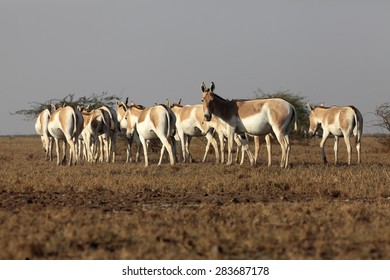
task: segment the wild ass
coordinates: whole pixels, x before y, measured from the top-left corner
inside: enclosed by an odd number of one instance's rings
[[[79,110],[72,106],[66,106],[56,110],[56,111],[51,114],[48,124],[48,129],[49,133],[53,136],[56,144],[57,164],[58,166],[60,163],[59,140],[63,140],[67,142],[70,146],[69,157],[69,165],[75,165],[77,161],[76,145],[79,136],[83,128],[83,119],[82,115]],[[64,149],[63,162],[64,162],[66,157],[65,152],[66,152],[66,148]]]
[[[90,111],[84,108],[80,110],[82,114],[84,122],[82,131],[79,138],[81,138],[84,142],[87,155],[87,161],[91,163],[96,161],[98,157],[97,150],[100,146],[99,135],[104,134],[106,135],[106,139],[109,135],[110,125],[110,119],[107,113],[101,109],[97,109]]]
[[[217,121],[213,118],[210,123],[204,122],[202,105],[187,105],[183,106],[175,102],[171,107],[171,109],[174,113],[176,117],[176,132],[181,144],[181,158],[183,162],[186,162],[188,156],[189,162],[192,162],[192,156],[190,152],[190,145],[192,137],[206,136],[208,143],[212,144],[214,149],[217,163],[219,159],[218,145],[216,141],[213,136],[213,130],[210,124],[211,122],[215,122]],[[203,162],[205,161],[207,154],[205,154],[202,161]]]
[[[164,151],[166,149],[169,155],[170,163],[174,164],[173,152],[171,143],[169,143],[169,139],[172,135],[175,120],[172,113],[171,115],[165,105],[156,105],[148,108],[144,108],[136,105],[131,105],[126,112],[124,117],[127,123],[127,128],[126,133],[127,137],[132,137],[136,129],[143,147],[145,160],[145,168],[148,164],[147,145],[146,140],[159,139],[162,143],[160,158],[158,165],[161,164]]]
[[[106,133],[100,135],[100,140],[105,144],[100,146],[100,152],[101,156],[100,161],[103,161],[105,155],[106,161],[107,162],[115,162],[116,158],[116,133],[119,128],[118,126],[118,122],[117,118],[116,111],[110,107],[104,105],[99,108],[109,119],[109,121],[108,130],[104,132]]]
[[[228,124],[227,128],[228,142],[228,165],[232,165],[232,152],[234,132],[241,134],[246,133],[253,135],[266,135],[272,132],[274,133],[281,147],[282,154],[280,166],[286,168],[288,167],[290,148],[289,135],[288,135],[291,124],[295,123],[296,130],[296,112],[294,107],[288,102],[282,99],[277,98],[265,99],[241,100],[227,100],[214,93],[215,85],[212,81],[211,86],[208,90],[203,82],[201,86],[204,116],[206,121],[210,121],[213,115],[221,119]]]
[[[336,165],[338,161],[338,145],[339,137],[343,137],[347,147],[348,157],[348,164],[351,164],[351,156],[352,150],[350,142],[350,136],[353,134],[356,140],[356,146],[358,157],[358,163],[361,163],[361,138],[363,127],[363,117],[359,110],[353,106],[344,106],[342,107],[338,106],[326,107],[322,106],[312,107],[307,104],[307,106],[310,111],[310,116],[309,114],[310,122],[309,135],[313,137],[321,125],[323,131],[322,138],[320,145],[322,152],[322,159],[325,164],[327,161],[324,146],[329,134],[334,135],[335,139],[334,147],[335,161]]]
[[[126,163],[131,162],[132,162],[131,146],[134,139],[137,145],[137,149],[135,158],[135,162],[138,162],[139,158],[140,151],[141,145],[137,131],[136,130],[130,138],[126,136],[127,122],[125,119],[125,114],[128,109],[128,99],[127,97],[125,102],[120,102],[117,98],[116,102],[117,106],[116,112],[119,126],[119,129],[125,137],[127,146],[126,151]]]
[[[53,138],[50,134],[48,130],[48,124],[51,114],[50,110],[48,109],[44,109],[38,116],[35,123],[35,129],[37,133],[41,136],[41,141],[46,154],[46,160],[52,161],[52,156]]]

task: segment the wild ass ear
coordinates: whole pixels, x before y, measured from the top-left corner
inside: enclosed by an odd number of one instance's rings
[[[181,104],[182,99],[180,99],[178,103],[180,106]]]
[[[117,97],[116,100],[117,107],[119,107],[120,103],[120,101]]]
[[[214,82],[211,82],[210,90],[213,94],[214,88],[215,90],[215,86]]]
[[[204,92],[206,91],[206,87],[204,82],[202,82],[201,85],[201,91]]]
[[[56,111],[56,107],[54,103],[52,101],[51,103],[51,108],[52,112],[55,112]]]
[[[324,103],[323,102],[318,106],[323,107],[324,107]]]
[[[310,112],[313,110],[313,109],[310,104],[306,103],[306,106]]]
[[[166,103],[167,107],[171,108],[169,107],[171,107],[171,103],[169,99],[166,99]]]
[[[130,106],[135,106],[135,105],[134,101],[131,101],[130,104]]]

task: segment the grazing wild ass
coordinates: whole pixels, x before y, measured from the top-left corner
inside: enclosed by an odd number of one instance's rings
[[[137,130],[144,151],[145,163],[146,168],[148,164],[147,145],[146,140],[159,139],[162,143],[160,158],[158,165],[161,164],[164,151],[166,149],[169,155],[170,163],[174,164],[173,150],[169,138],[173,135],[175,120],[174,115],[169,112],[167,107],[163,105],[157,105],[147,108],[135,105],[131,105],[126,112],[124,117],[127,123],[126,136],[131,138]]]
[[[52,161],[52,156],[53,138],[50,134],[48,130],[48,124],[51,114],[50,110],[48,109],[44,109],[38,116],[35,123],[35,129],[36,131],[41,137],[42,144],[46,154],[46,160]]]
[[[363,117],[359,110],[353,106],[347,106],[341,107],[337,106],[327,107],[322,106],[312,107],[306,104],[310,111],[310,116],[309,114],[310,122],[309,135],[312,136],[316,133],[319,127],[321,126],[323,130],[322,138],[320,145],[322,152],[322,159],[325,164],[327,161],[324,148],[324,145],[330,133],[335,136],[335,140],[334,146],[335,162],[336,165],[338,161],[338,145],[339,137],[343,137],[347,147],[348,157],[348,164],[351,164],[351,156],[352,150],[350,140],[350,136],[353,134],[356,140],[356,146],[358,157],[358,163],[361,163],[361,138],[363,127]]]
[[[56,110],[56,111],[51,114],[48,124],[48,129],[49,133],[53,136],[56,144],[57,164],[60,165],[59,146],[59,140],[63,140],[67,142],[70,146],[69,157],[69,165],[75,165],[77,161],[77,157],[76,146],[79,136],[83,128],[83,116],[79,110],[72,106],[66,106]],[[66,156],[66,148],[64,148],[63,163],[64,163]]]
[[[216,141],[213,136],[213,130],[210,124],[217,122],[215,118],[212,118],[211,122],[209,123],[204,121],[202,105],[187,105],[183,106],[175,102],[171,107],[171,109],[174,113],[176,117],[176,133],[180,140],[181,145],[181,158],[185,163],[188,156],[188,161],[192,163],[192,156],[190,152],[190,145],[192,137],[206,136],[208,142],[208,146],[210,142],[214,149],[217,163],[219,159],[218,145]],[[205,161],[207,154],[205,154],[202,161],[203,162]]]
[[[247,133],[253,135],[266,135],[272,132],[274,133],[281,147],[282,154],[280,166],[286,168],[288,167],[289,156],[290,152],[289,133],[290,126],[294,123],[296,128],[296,112],[294,106],[285,100],[277,98],[265,99],[241,100],[227,100],[219,96],[214,93],[215,85],[212,81],[210,88],[206,88],[204,83],[201,84],[202,98],[204,115],[205,121],[210,121],[213,115],[227,123],[228,147],[228,165],[232,165],[232,151],[234,135],[235,132],[240,134]]]

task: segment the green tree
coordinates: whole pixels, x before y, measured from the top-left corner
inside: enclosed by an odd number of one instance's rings
[[[106,92],[102,92],[101,94],[93,94],[89,96],[83,96],[75,100],[75,94],[70,94],[65,97],[61,99],[54,99],[43,102],[42,103],[38,102],[30,102],[30,109],[24,109],[18,110],[10,114],[13,115],[23,115],[25,120],[30,120],[36,118],[43,110],[47,108],[51,109],[51,103],[54,103],[57,107],[65,105],[69,105],[85,107],[89,106],[90,109],[95,109],[100,107],[104,105],[111,106],[115,105],[115,101],[118,97],[114,95],[110,95]]]
[[[254,93],[256,98],[280,98],[285,100],[291,103],[295,107],[297,115],[297,119],[298,133],[302,133],[304,129],[307,129],[309,125],[309,119],[308,121],[309,112],[306,106],[306,98],[297,94],[293,93],[288,90],[284,91],[278,91],[274,93],[265,93],[262,89],[258,88]]]

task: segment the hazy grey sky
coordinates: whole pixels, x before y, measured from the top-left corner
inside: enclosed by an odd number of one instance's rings
[[[18,116],[11,116],[9,112],[30,108],[29,102],[41,102],[75,93],[77,97],[106,91],[147,106],[166,99],[177,100],[182,98],[184,104],[195,104],[201,101],[200,83],[215,81],[217,93],[226,98],[253,98],[255,89],[260,88],[267,92],[286,90],[305,96],[309,102],[342,105],[353,104],[361,110],[366,120],[372,120],[375,107],[390,100],[390,1],[294,1],[290,0],[282,1],[211,1],[178,1],[166,0],[162,1],[34,0],[0,0],[0,62],[1,120],[0,135],[27,134],[35,133],[33,121],[25,122]]]

